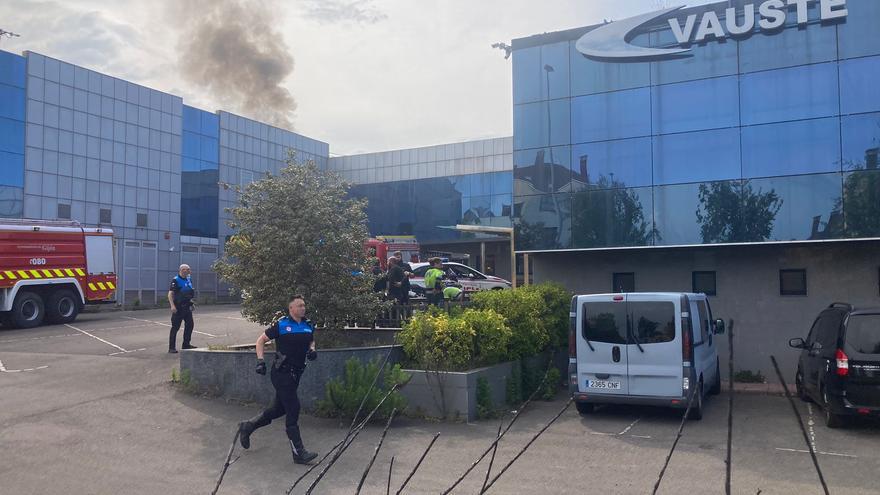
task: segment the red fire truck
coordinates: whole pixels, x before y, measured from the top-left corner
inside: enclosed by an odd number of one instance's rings
[[[44,323],[69,323],[75,320],[83,305],[110,302],[114,301],[117,281],[112,230],[105,228],[85,228],[77,222],[34,220],[0,219],[0,315],[3,325],[24,328],[36,327]]]
[[[409,235],[400,235],[392,236],[376,236],[365,241],[365,246],[368,256],[378,258],[382,270],[387,270],[387,258],[396,251],[401,251],[403,261],[408,262],[419,262],[419,254],[420,246],[415,236]]]

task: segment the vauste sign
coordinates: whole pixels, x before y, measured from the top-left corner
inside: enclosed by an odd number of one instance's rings
[[[675,13],[681,10],[684,6],[675,7],[636,16],[603,25],[583,35],[576,43],[576,50],[589,57],[600,59],[648,60],[688,55],[691,44],[734,37],[746,36],[758,28],[765,32],[780,29],[785,25],[789,15],[795,15],[797,24],[804,27],[808,22],[808,10],[811,3],[819,2],[821,22],[847,17],[846,0],[766,0],[759,3],[747,3],[740,9],[729,7],[724,10],[723,21],[718,14],[719,9],[710,9],[703,12],[697,24],[698,14],[690,14],[683,18],[674,17]],[[629,43],[643,26],[658,22],[665,17],[679,46],[675,48],[653,48],[635,45]],[[725,1],[719,4],[729,4]]]

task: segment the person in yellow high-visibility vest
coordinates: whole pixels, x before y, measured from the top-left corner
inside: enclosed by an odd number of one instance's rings
[[[442,269],[442,261],[436,257],[429,260],[431,268],[427,270],[424,277],[426,298],[428,303],[436,305],[443,301],[443,285],[441,281],[445,275]]]

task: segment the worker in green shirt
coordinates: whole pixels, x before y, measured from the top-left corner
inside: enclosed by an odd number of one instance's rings
[[[464,293],[462,289],[455,286],[451,285],[443,288],[443,296],[446,301],[462,301]]]
[[[440,258],[434,257],[429,260],[431,268],[427,270],[424,277],[426,297],[428,304],[438,305],[443,299],[443,285],[441,281],[445,275],[442,269],[442,263]]]

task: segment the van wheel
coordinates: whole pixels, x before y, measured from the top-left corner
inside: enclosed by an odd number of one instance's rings
[[[712,386],[709,391],[709,395],[717,395],[721,393],[721,385],[720,364],[716,361],[716,372],[715,379]]]
[[[795,379],[796,394],[802,401],[807,402],[811,402],[811,398],[809,396],[806,392],[803,385],[803,375],[802,371],[798,368]]]
[[[46,310],[49,321],[53,323],[63,324],[73,322],[77,317],[79,310],[79,302],[72,291],[68,290],[60,290],[52,293],[48,299]]]
[[[830,402],[827,393],[823,387],[823,391],[822,395],[824,404],[824,416],[826,426],[830,428],[839,428],[845,426],[845,420],[843,416],[832,412]]]
[[[591,414],[594,410],[594,404],[590,403],[580,402],[575,402],[577,410],[581,414]]]
[[[37,294],[33,292],[19,292],[13,304],[11,319],[15,327],[22,328],[31,328],[36,327],[42,324],[45,316],[45,310],[42,298]]]
[[[691,407],[688,415],[688,419],[695,420],[701,420],[703,416],[703,385],[701,380],[700,382],[694,398],[693,396]]]

